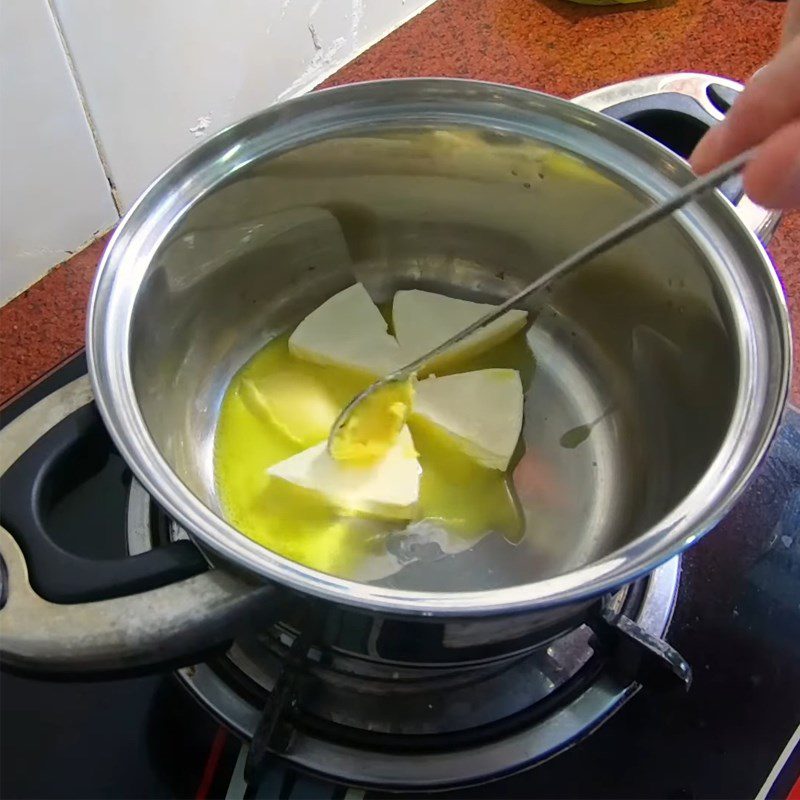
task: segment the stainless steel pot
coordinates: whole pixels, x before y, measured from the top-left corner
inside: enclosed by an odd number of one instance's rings
[[[149,492],[189,533],[214,568],[200,575],[130,596],[68,606],[46,603],[27,586],[24,559],[8,533],[0,540],[9,580],[7,604],[0,614],[3,655],[11,664],[55,670],[131,667],[180,658],[280,616],[282,600],[300,597],[358,622],[359,634],[321,633],[332,646],[396,662],[461,663],[531,647],[576,624],[599,595],[634,580],[699,539],[726,513],[749,479],[771,441],[785,401],[791,357],[787,315],[779,281],[758,239],[721,195],[710,195],[560,284],[529,309],[534,320],[527,337],[538,364],[526,401],[525,447],[558,472],[570,496],[547,514],[525,497],[526,464],[516,477],[529,533],[512,555],[482,543],[458,558],[455,576],[371,583],[323,574],[275,554],[238,533],[220,514],[212,471],[213,436],[222,393],[233,374],[258,348],[356,278],[379,300],[388,300],[398,287],[423,286],[470,298],[499,300],[570,252],[691,178],[686,163],[655,141],[593,110],[531,91],[470,81],[420,79],[359,84],[316,93],[271,108],[220,133],[179,161],[151,186],[121,222],[104,256],[89,307],[88,355],[95,400],[118,449]],[[765,233],[774,221],[743,199],[741,213]],[[684,84],[660,83],[651,92],[688,93]],[[597,109],[605,102],[589,95],[582,102]]]

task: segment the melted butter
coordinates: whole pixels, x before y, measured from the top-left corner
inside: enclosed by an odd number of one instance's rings
[[[286,334],[270,342],[235,375],[223,399],[215,440],[215,479],[223,512],[230,523],[245,535],[274,552],[312,568],[341,577],[365,580],[398,571],[400,565],[386,550],[387,534],[403,531],[404,523],[356,516],[331,505],[321,496],[268,477],[267,468],[325,438],[317,419],[311,421],[307,430],[297,426],[303,417],[276,419],[275,413],[264,413],[261,405],[253,402],[252,388],[277,374],[303,375],[297,387],[323,387],[326,399],[340,411],[370,380],[338,368],[311,364],[295,357],[288,350]],[[430,521],[453,537],[475,541],[493,530],[511,542],[519,542],[524,528],[508,475],[480,466],[453,445],[442,431],[415,420],[409,424],[422,467],[418,520]],[[502,365],[519,369],[525,384],[530,378],[534,363],[522,332],[489,353],[459,365],[457,372]],[[310,398],[298,398],[298,406],[316,408]]]
[[[420,492],[421,517],[441,524],[450,531],[472,539],[494,529],[511,542],[520,541],[523,531],[522,518],[506,473],[484,467],[465,455],[442,430],[422,419],[414,419],[410,426],[422,469]]]

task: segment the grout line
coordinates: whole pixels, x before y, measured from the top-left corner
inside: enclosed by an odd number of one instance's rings
[[[54,4],[54,0],[45,0],[52,19],[70,70],[88,126],[90,130],[101,166],[104,172],[115,209],[120,218],[124,215],[122,202],[113,177],[111,167],[90,109],[85,90],[82,83],[59,17]],[[303,94],[313,89],[360,56],[365,52],[432,5],[437,0],[425,0],[424,3],[368,41],[360,48],[352,52],[343,63],[331,63],[330,68],[309,79],[308,83],[303,84],[280,96],[277,102]]]
[[[54,6],[54,0],[44,0],[52,19],[70,70],[89,129],[96,149],[97,155],[106,178],[109,188],[111,198],[118,216],[123,217],[122,204],[113,178],[111,169],[92,115],[89,106],[84,88],[82,84],[69,46],[62,27],[60,19]]]
[[[438,0],[426,0],[423,4],[395,23],[391,23],[389,27],[368,41],[361,47],[350,54],[346,60],[340,63],[331,63],[330,67],[312,78],[306,83],[279,94],[277,98],[264,106],[265,108],[279,102],[296,97],[312,90],[349,64],[392,33],[420,14]]]

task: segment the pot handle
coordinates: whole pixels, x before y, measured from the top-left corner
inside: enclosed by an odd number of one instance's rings
[[[231,573],[214,569],[169,585],[132,595],[85,603],[57,604],[43,599],[29,585],[25,557],[11,534],[0,526],[0,566],[2,570],[2,595],[0,599],[0,659],[4,665],[23,671],[57,675],[61,678],[94,676],[115,677],[193,664],[227,648],[235,637],[260,624],[265,624],[275,612],[277,588],[269,585],[254,585]]]
[[[688,158],[697,143],[708,128],[722,120],[744,86],[736,82],[699,73],[676,73],[628,81],[582,95],[572,100],[579,105],[600,112],[619,120],[655,139],[683,158]],[[753,203],[743,191],[741,177],[737,176],[724,183],[720,190],[733,205],[740,219],[765,245],[769,242],[781,218],[780,212],[767,210]]]
[[[89,379],[85,376],[52,393],[4,427],[0,435],[0,491],[2,498],[0,537],[0,661],[19,671],[49,673],[65,677],[129,674],[195,663],[222,649],[253,624],[263,624],[279,610],[277,587],[252,583],[221,570],[210,570],[200,551],[189,542],[175,542],[135,556],[100,560],[82,557],[61,548],[48,534],[47,510],[74,478],[75,467],[96,470],[108,446],[101,439],[107,435],[91,402]]]
[[[56,603],[75,603],[121,596],[143,591],[203,572],[209,567],[201,552],[188,541],[174,542],[131,557],[88,558],[64,549],[50,537],[48,519],[50,510],[66,492],[82,479],[81,472],[93,473],[101,469],[109,451],[108,437],[93,403],[88,403],[71,412],[34,441],[0,476],[0,491],[3,501],[0,517],[4,526],[14,534],[28,561],[31,584],[43,598]],[[15,421],[3,431],[3,440],[14,436]]]

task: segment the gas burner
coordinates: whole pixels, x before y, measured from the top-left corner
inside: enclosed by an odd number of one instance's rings
[[[224,657],[178,671],[186,688],[221,722],[252,743],[248,767],[253,781],[266,755],[277,754],[299,768],[338,782],[389,789],[445,789],[480,783],[530,767],[558,753],[594,730],[639,690],[643,665],[641,650],[661,656],[655,661],[688,683],[689,668],[662,640],[670,621],[679,584],[679,558],[673,559],[635,584],[606,599],[601,614],[575,630],[529,652],[464,666],[404,665],[358,657],[338,649],[315,647],[312,624],[302,632],[280,625],[253,639],[237,642]],[[132,555],[187,534],[159,510],[135,479],[131,485],[127,514],[128,547]],[[415,759],[411,770],[408,758],[424,753],[425,759]],[[631,641],[637,641],[631,664]]]

